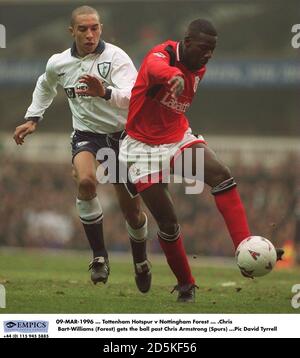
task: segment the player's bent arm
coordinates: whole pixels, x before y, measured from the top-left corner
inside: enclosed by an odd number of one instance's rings
[[[122,51],[122,52],[117,54],[113,62],[112,67],[111,78],[113,85],[107,87],[105,96],[103,98],[109,101],[110,104],[114,107],[122,109],[127,109],[129,105],[129,99],[130,101],[132,87],[133,87],[136,80],[137,74],[136,68],[133,63],[129,57],[126,53]]]
[[[157,52],[159,53],[154,52],[154,53],[149,54],[147,58],[145,63],[146,69],[149,79],[152,84],[166,84],[175,76],[179,76],[184,77],[184,76],[180,69],[176,67],[170,65],[170,55],[166,52]]]
[[[95,76],[87,75],[82,75],[79,81],[80,83],[84,83],[88,86],[86,88],[76,89],[75,90],[76,94],[80,96],[102,97],[104,97],[106,92],[106,90],[103,85],[100,79]]]
[[[56,54],[49,59],[47,64],[45,73],[39,77],[34,90],[32,98],[32,102],[27,111],[24,117],[27,119],[31,117],[42,119],[43,115],[45,111],[51,104],[53,100],[57,93],[56,89],[58,82],[58,76],[55,70],[54,61]]]
[[[130,95],[131,97],[131,91],[136,79],[137,72],[130,58],[126,54],[125,58],[120,56],[112,62],[112,70],[111,75],[112,85],[105,88],[102,83],[100,79],[95,76],[87,75],[83,75],[78,82],[87,84],[87,88],[76,89],[76,94],[80,95],[96,97],[100,97],[110,103],[112,107],[123,109],[127,109],[129,105]]]
[[[178,98],[182,93],[184,89],[184,78],[178,75],[176,75],[169,80],[168,83],[170,86],[170,91],[172,95],[174,98]]]

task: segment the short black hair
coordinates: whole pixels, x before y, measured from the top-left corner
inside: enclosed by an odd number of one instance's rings
[[[196,19],[189,24],[187,31],[186,36],[190,36],[197,35],[200,33],[204,33],[208,35],[215,36],[217,36],[217,32],[214,26],[210,21],[203,19]]]
[[[86,5],[78,7],[72,11],[70,24],[73,28],[76,22],[76,16],[81,15],[88,15],[93,14],[97,15],[98,18],[100,23],[100,17],[98,12],[95,8],[88,6],[84,6]]]

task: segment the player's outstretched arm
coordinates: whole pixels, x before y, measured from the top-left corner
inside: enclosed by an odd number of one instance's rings
[[[32,133],[36,130],[37,124],[35,121],[28,120],[27,122],[17,127],[16,128],[14,133],[14,137],[13,137],[17,145],[21,145],[24,143],[24,139],[27,135]]]

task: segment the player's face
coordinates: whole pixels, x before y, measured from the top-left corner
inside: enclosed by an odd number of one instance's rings
[[[184,59],[184,63],[188,69],[194,71],[198,70],[207,63],[212,56],[214,50],[216,46],[217,37],[201,33],[196,37],[186,37],[184,41],[184,50],[183,55]]]
[[[77,15],[75,19],[75,23],[73,27],[70,27],[70,31],[75,40],[77,51],[80,56],[84,56],[94,52],[99,42],[102,31],[102,25],[100,24],[98,16],[95,14],[89,14],[83,15]]]

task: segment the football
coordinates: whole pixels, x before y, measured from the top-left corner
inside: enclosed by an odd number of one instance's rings
[[[237,264],[242,273],[245,276],[250,278],[263,276],[271,272],[275,265],[277,256],[275,248],[271,242],[265,238],[258,236],[250,236],[242,241],[237,248],[235,256],[237,261]]]

